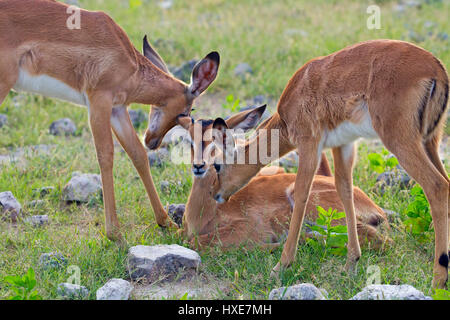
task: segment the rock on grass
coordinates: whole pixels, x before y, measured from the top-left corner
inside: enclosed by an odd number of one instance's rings
[[[304,284],[300,284],[288,287],[283,287],[272,290],[269,295],[269,300],[326,300],[321,290],[316,287],[313,284],[305,283]]]
[[[0,128],[2,128],[8,121],[8,117],[4,114],[0,114]]]
[[[67,265],[67,259],[61,253],[57,252],[50,252],[48,253],[44,253],[40,256],[39,260],[39,264],[41,268],[47,269],[52,268],[62,268]]]
[[[102,187],[101,179],[100,175],[96,174],[84,174],[74,173],[72,178],[64,188],[62,192],[62,196],[64,201],[73,202],[79,202],[86,203],[90,201],[101,193]]]
[[[4,219],[9,219],[13,222],[17,222],[17,217],[21,214],[22,208],[20,204],[10,191],[5,191],[7,192],[1,192],[0,195],[0,216]]]
[[[58,285],[57,293],[61,296],[68,299],[84,299],[88,297],[89,295],[89,291],[86,287],[74,284],[68,283],[62,283]]]
[[[75,135],[77,128],[73,121],[71,119],[67,118],[63,118],[53,122],[50,126],[49,130],[50,134],[57,136],[64,136]]]
[[[128,256],[128,270],[133,280],[139,280],[144,279],[151,282],[162,279],[171,280],[175,278],[181,271],[184,277],[195,274],[202,260],[196,251],[174,244],[171,245],[162,245],[148,246],[140,245],[129,248]]]
[[[167,212],[169,216],[177,225],[181,227],[182,225],[182,221],[185,210],[185,204],[170,204],[167,209]]]
[[[360,292],[354,296],[351,300],[432,300],[431,297],[426,296],[420,291],[416,289],[410,285],[371,285],[366,287]]]
[[[97,300],[128,300],[133,289],[133,287],[130,282],[122,279],[111,279],[103,286],[97,290],[96,295]]]

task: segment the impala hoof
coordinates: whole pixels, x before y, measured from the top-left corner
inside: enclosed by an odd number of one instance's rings
[[[273,278],[278,279],[280,275],[281,268],[281,264],[278,262],[277,264],[272,270],[270,274],[270,277]]]
[[[357,275],[357,267],[358,261],[352,260],[347,260],[347,261],[344,268],[346,272],[350,275],[354,276]]]

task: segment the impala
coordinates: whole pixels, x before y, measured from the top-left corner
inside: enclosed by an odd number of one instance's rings
[[[113,179],[113,131],[135,166],[146,188],[157,222],[161,226],[175,226],[161,204],[152,179],[145,149],[133,128],[127,110],[128,104],[137,103],[153,105],[149,116],[149,125],[145,135],[145,144],[152,149],[157,148],[166,132],[176,124],[176,117],[181,114],[189,114],[194,100],[209,86],[216,77],[219,65],[219,54],[213,51],[197,64],[193,70],[191,84],[187,85],[171,76],[163,60],[144,38],[144,56],[137,51],[124,31],[105,13],[80,10],[81,28],[71,30],[66,27],[68,5],[53,1],[43,0],[2,0],[0,6],[0,104],[11,90],[26,91],[64,100],[87,107],[102,179],[107,235],[109,239],[121,239],[115,205]]]
[[[322,150],[331,147],[334,159],[336,188],[345,209],[349,240],[346,268],[350,271],[354,269],[361,254],[358,240],[352,183],[352,171],[355,158],[355,140],[362,138],[379,138],[390,152],[394,154],[403,168],[422,186],[430,204],[435,232],[435,247],[433,287],[444,288],[448,278],[449,200],[449,178],[437,152],[445,123],[449,89],[448,75],[442,63],[428,51],[407,42],[391,40],[374,40],[353,45],[327,56],[313,59],[300,68],[289,81],[279,101],[276,113],[261,125],[260,129],[276,129],[280,130],[279,145],[279,157],[296,147],[300,156],[300,164],[295,182],[294,207],[288,236],[280,261],[274,268],[275,275],[284,267],[288,267],[295,258],[299,234],[303,221],[311,187]],[[215,189],[215,200],[222,202],[248,183],[265,164],[258,160],[256,165],[244,165],[232,163],[216,164],[218,172]],[[230,139],[230,135],[226,135],[227,124],[219,118],[213,126],[224,134],[226,140]],[[260,139],[260,134],[245,145],[246,160],[249,156],[249,150],[254,150]],[[227,148],[225,143],[224,153],[236,153],[232,147]],[[271,144],[271,138],[268,134],[267,141]]]
[[[178,119],[179,123],[190,133],[191,140],[192,168],[194,179],[184,215],[182,227],[178,232],[190,241],[192,246],[207,247],[217,243],[224,248],[242,245],[250,246],[255,245],[270,248],[280,246],[280,239],[287,232],[293,206],[293,194],[295,178],[295,174],[286,174],[282,168],[273,166],[262,168],[257,177],[253,178],[247,185],[231,197],[228,202],[219,205],[212,196],[212,187],[217,176],[216,170],[210,169],[209,147],[214,147],[208,133],[212,130],[213,120],[197,120],[193,124],[189,115]],[[373,247],[381,248],[385,242],[391,240],[380,233],[379,227],[383,225],[389,228],[384,211],[371,201],[363,191],[354,186],[355,206],[358,222],[358,232],[359,240],[364,242],[368,240]],[[342,212],[343,206],[335,189],[333,177],[325,176],[331,174],[325,155],[321,167],[314,178],[310,198],[307,204],[307,219],[314,222],[317,218],[317,206],[336,209]],[[228,128],[248,130],[255,126],[264,112],[265,106],[241,112],[233,116],[226,121]],[[345,220],[341,219],[338,224],[344,224]],[[195,126],[202,129],[196,131]],[[199,140],[196,134],[200,135]]]

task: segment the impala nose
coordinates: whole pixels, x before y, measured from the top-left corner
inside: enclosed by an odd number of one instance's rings
[[[202,176],[204,175],[206,171],[205,169],[206,163],[204,162],[201,164],[193,164],[193,166],[192,170],[194,174],[194,175],[198,176]]]
[[[218,203],[221,204],[225,202],[225,198],[224,200],[223,197],[219,194],[218,194],[214,196],[214,200]]]

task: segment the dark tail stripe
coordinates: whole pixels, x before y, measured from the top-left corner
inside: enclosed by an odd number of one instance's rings
[[[448,83],[446,83],[444,89],[444,99],[443,103],[441,107],[442,108],[441,111],[438,116],[433,125],[428,128],[427,135],[425,136],[429,136],[435,129],[438,124],[445,113],[446,108],[447,106],[449,95],[449,87]]]

